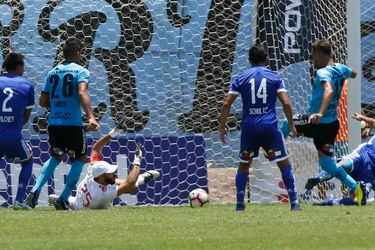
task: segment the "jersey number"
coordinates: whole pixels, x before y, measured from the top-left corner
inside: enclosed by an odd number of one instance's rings
[[[2,112],[12,112],[12,108],[11,107],[7,107],[7,104],[9,101],[13,96],[14,92],[11,88],[7,87],[3,90],[3,93],[7,95],[7,96],[4,100],[2,106]]]
[[[253,77],[250,81],[251,93],[251,103],[254,104],[256,103],[256,96],[258,99],[262,99],[263,104],[266,104],[267,102],[267,79],[265,78],[263,78],[261,82],[257,91],[257,93],[255,96],[255,80]]]
[[[62,95],[65,97],[69,97],[73,96],[73,84],[74,76],[71,74],[66,74],[63,78],[62,85]],[[59,95],[55,94],[57,87],[60,81],[60,79],[58,75],[51,75],[49,79],[49,83],[52,84],[52,92],[51,98],[59,98]]]
[[[91,195],[89,191],[88,193],[88,189],[86,184],[83,185],[85,186],[81,188],[81,190],[85,195],[86,200],[83,203],[83,204],[87,209],[90,205],[90,201],[92,200],[92,196]]]

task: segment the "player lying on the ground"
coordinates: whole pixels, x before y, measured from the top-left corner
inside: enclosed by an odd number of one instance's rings
[[[241,147],[239,156],[240,161],[236,178],[237,200],[236,211],[245,211],[245,205],[244,199],[246,186],[248,180],[249,168],[254,158],[258,156],[260,147],[264,149],[266,157],[271,161],[275,161],[280,170],[283,181],[286,186],[291,206],[291,210],[300,210],[298,203],[293,167],[289,163],[287,150],[281,133],[278,129],[276,111],[275,107],[277,99],[282,103],[285,115],[288,121],[288,125],[293,134],[297,134],[292,117],[292,107],[287,94],[283,80],[275,73],[266,67],[268,62],[268,56],[266,51],[261,45],[255,44],[249,51],[249,61],[253,67],[241,73],[232,84],[229,92],[224,101],[221,113],[220,124],[220,138],[224,144],[227,131],[226,124],[231,106],[237,97],[240,95],[243,103],[243,117],[241,125]]]
[[[90,157],[90,164],[86,175],[83,180],[78,184],[76,197],[70,196],[68,200],[70,205],[61,207],[61,203],[56,203],[57,195],[49,195],[49,202],[54,205],[57,210],[68,210],[69,208],[74,210],[91,209],[103,209],[109,207],[113,202],[113,200],[123,194],[130,193],[136,190],[139,185],[146,184],[149,180],[159,178],[159,171],[151,170],[140,175],[140,166],[142,158],[142,151],[140,146],[138,146],[134,156],[133,167],[127,178],[128,179],[117,179],[117,165],[112,165],[103,160],[101,149],[110,142],[112,138],[120,133],[116,130],[112,130],[109,134],[104,136],[97,141],[93,146]]]
[[[364,194],[361,185],[357,182],[341,168],[336,165],[336,161],[334,155],[334,147],[335,139],[338,133],[340,125],[338,119],[338,107],[340,94],[346,78],[355,78],[357,73],[345,65],[333,62],[333,53],[332,46],[329,41],[322,39],[313,43],[312,57],[314,65],[317,69],[310,98],[310,106],[307,118],[301,117],[301,123],[295,125],[299,135],[314,139],[313,140],[318,153],[320,167],[338,179],[344,184],[349,187],[350,191],[357,197],[358,205],[360,205]],[[288,126],[283,126],[284,130],[284,135],[289,134],[288,130]]]
[[[26,189],[30,178],[32,174],[33,163],[31,146],[27,141],[23,139],[22,133],[22,128],[29,120],[32,109],[34,105],[34,85],[28,80],[22,77],[25,68],[24,57],[18,53],[11,52],[4,58],[3,67],[8,73],[4,76],[0,77],[0,102],[2,105],[0,112],[0,160],[5,156],[9,159],[13,159],[19,161],[22,167],[19,176],[18,190],[12,208],[16,210],[20,209],[24,210],[30,209],[24,202],[26,195]]]
[[[355,181],[360,182],[363,187],[364,187],[365,193],[364,197],[361,202],[365,206],[368,195],[373,187],[373,182],[375,178],[375,135],[369,141],[358,146],[350,155],[344,156],[338,164],[338,166],[344,169]],[[310,190],[319,183],[326,181],[334,177],[332,175],[323,170],[315,177],[308,179],[305,188],[308,190]],[[356,205],[355,197],[347,197],[340,199],[329,199],[319,203],[315,203],[315,205]],[[364,121],[369,128],[375,128],[375,119],[369,118],[359,114],[355,114],[353,118],[359,121]]]

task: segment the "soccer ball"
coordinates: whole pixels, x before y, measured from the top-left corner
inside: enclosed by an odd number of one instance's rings
[[[201,207],[205,204],[208,203],[209,199],[207,192],[204,190],[199,188],[190,192],[189,197],[189,203],[192,208],[197,207]]]

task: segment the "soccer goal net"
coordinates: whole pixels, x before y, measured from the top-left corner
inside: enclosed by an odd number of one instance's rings
[[[306,113],[314,70],[310,62],[311,42],[318,38],[328,38],[333,44],[335,62],[347,63],[346,16],[346,0],[254,0],[250,1],[236,0],[83,0],[79,1],[67,0],[33,1],[0,0],[1,20],[0,32],[1,44],[0,63],[10,50],[21,52],[26,56],[26,69],[25,76],[35,83],[35,96],[37,100],[48,71],[61,62],[61,47],[70,36],[80,39],[84,44],[83,57],[80,63],[90,71],[90,84],[89,91],[96,118],[102,123],[100,131],[87,134],[89,153],[92,143],[115,127],[124,128],[124,132],[103,150],[104,160],[119,163],[119,176],[125,178],[138,142],[143,142],[145,155],[142,165],[142,171],[153,169],[161,171],[161,178],[140,188],[139,193],[120,198],[115,204],[170,204],[174,205],[187,204],[188,193],[197,187],[209,190],[211,202],[216,203],[234,202],[235,193],[234,178],[238,162],[241,114],[241,100],[236,101],[229,117],[229,143],[223,146],[219,139],[219,113],[230,84],[241,71],[250,67],[248,60],[248,49],[256,42],[263,44],[269,52],[269,67],[280,74],[284,79],[296,113]],[[250,176],[250,201],[255,202],[287,202],[287,194],[276,166],[269,163],[262,156],[254,161]],[[370,0],[362,0],[362,43],[364,79],[362,85],[364,96],[362,104],[365,111],[374,114],[374,98],[372,92],[374,60],[374,3]],[[305,139],[286,139],[296,176],[299,194],[303,194],[305,181],[319,171],[316,153],[312,141]],[[32,143],[34,159],[34,176],[38,176],[42,165],[49,157],[48,136],[46,132],[48,113],[38,106],[33,109],[31,120],[23,129],[23,136]],[[0,204],[7,207],[12,203],[17,187],[20,164],[2,161],[0,167]],[[42,192],[39,204],[46,205],[46,195],[52,193],[60,194],[69,168],[69,161],[65,158],[65,163],[61,164]],[[347,153],[347,118],[344,91],[340,116],[342,130],[337,140],[336,153],[338,157]],[[316,200],[329,194],[341,195],[341,184],[329,181],[308,195]],[[282,109],[278,107],[279,118],[283,118]],[[34,177],[30,182],[31,187],[35,181]]]

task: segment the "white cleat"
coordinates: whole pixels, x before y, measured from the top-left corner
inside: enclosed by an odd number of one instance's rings
[[[50,194],[49,196],[48,194],[48,203],[50,206],[54,206],[56,202],[56,199],[60,196],[58,196],[54,194]]]
[[[31,210],[31,207],[30,207],[26,204],[22,202],[23,203],[16,201],[15,201],[12,207],[14,211],[15,210]]]
[[[149,170],[144,173],[139,175],[137,182],[137,186],[145,184],[151,180],[153,180],[157,179],[160,175],[160,173],[158,171],[154,170]]]

